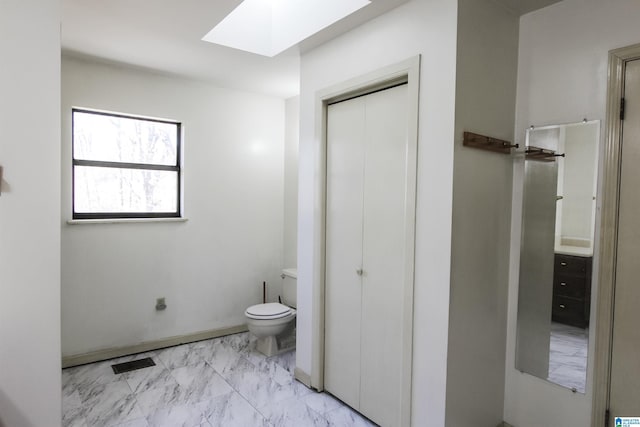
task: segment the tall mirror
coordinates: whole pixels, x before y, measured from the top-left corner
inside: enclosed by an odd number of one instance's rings
[[[581,393],[585,393],[591,299],[592,262],[594,241],[598,144],[600,131],[600,121],[585,121],[579,123],[538,128],[532,128],[527,131],[524,170],[522,235],[520,257],[516,361],[517,369]]]

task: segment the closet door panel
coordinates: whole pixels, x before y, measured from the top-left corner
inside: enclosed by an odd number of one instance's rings
[[[364,171],[363,248],[362,321],[361,389],[360,411],[382,426],[395,426],[400,425],[402,368],[402,344],[405,256],[405,242],[407,147],[407,86],[403,85],[366,96],[366,138]]]
[[[327,115],[327,173],[325,303],[325,388],[353,408],[359,409],[360,396],[361,324],[361,287],[362,277],[357,271],[362,267],[362,222],[365,119],[364,97],[329,105]]]

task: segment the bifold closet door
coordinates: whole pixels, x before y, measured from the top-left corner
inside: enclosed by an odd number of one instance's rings
[[[355,409],[359,409],[360,383],[361,292],[362,276],[356,271],[362,269],[362,218],[363,204],[365,132],[366,128],[365,98],[361,97],[328,106],[327,119],[327,167],[325,289],[325,388]]]
[[[369,95],[366,99],[367,128],[366,134],[363,224],[363,266],[361,348],[361,394],[360,411],[382,426],[398,426],[401,406],[403,310],[405,274],[405,243],[407,143],[407,84],[398,87]]]
[[[327,187],[325,339],[325,388],[351,406],[382,426],[399,425],[401,407],[403,315],[406,258],[407,156],[407,85],[402,85],[329,106],[327,127]]]

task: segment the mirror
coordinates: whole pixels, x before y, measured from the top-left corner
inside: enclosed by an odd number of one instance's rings
[[[522,236],[521,242],[516,351],[516,369],[571,389],[575,392],[585,393],[591,297],[592,263],[594,239],[596,200],[597,157],[600,126],[599,121],[527,129],[524,166]]]

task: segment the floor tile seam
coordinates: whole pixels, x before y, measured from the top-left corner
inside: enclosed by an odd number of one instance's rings
[[[67,381],[67,382],[62,381],[62,390],[64,391],[65,388],[69,388],[72,390],[72,394],[75,391],[77,391],[78,386],[77,382],[73,381],[70,377]]]
[[[88,419],[86,415],[89,409],[84,403],[85,402],[81,402],[81,405],[79,409],[81,410],[81,417],[85,422],[85,423],[88,427]]]
[[[225,382],[233,391],[238,392],[239,392],[236,388],[233,383],[228,380],[225,376],[216,372],[216,373],[221,379],[225,381]]]
[[[141,394],[151,391],[161,390],[166,388],[170,385],[174,386],[175,387],[173,388],[178,387],[180,391],[180,393],[186,393],[186,389],[180,384],[173,377],[171,378],[175,381],[175,385],[171,384],[165,383],[156,387],[150,387],[140,391],[134,392],[137,401]]]
[[[97,380],[91,381],[91,382],[87,384],[83,384],[83,382],[81,381],[74,381],[73,384],[73,392],[78,392],[80,396],[80,397],[82,401],[82,397],[80,391],[80,390],[84,388],[89,389],[99,385],[101,385],[105,386],[113,382],[117,381],[117,379],[115,379],[115,380],[103,383]]]
[[[237,394],[246,402],[257,412],[265,419],[267,419],[266,418],[258,408],[245,396],[243,394],[240,390],[236,389],[232,384],[227,381],[227,384],[229,384],[233,390],[233,392]]]
[[[130,392],[130,394],[134,396],[135,399],[135,393],[131,386],[130,385],[126,378],[123,378],[124,383],[126,384]],[[137,404],[137,399],[136,402]]]
[[[209,364],[209,360],[207,358],[203,357],[198,357],[198,360],[192,363],[189,363],[185,365],[177,367],[176,370],[177,368],[186,367],[191,367],[203,364]]]
[[[152,411],[148,414],[144,415],[143,417],[149,426],[151,426],[150,418],[157,413],[163,411],[168,411],[172,410],[176,408],[195,407],[202,402],[195,403],[189,402],[183,402],[177,405],[171,405],[167,406],[163,405],[161,408],[157,408]],[[208,421],[208,419],[202,409],[198,409],[198,414],[201,420],[204,419]]]
[[[280,367],[280,368],[285,370],[285,371],[289,372],[287,368],[282,365],[272,357],[268,357],[264,358],[265,365]]]
[[[143,416],[143,417],[147,422],[147,424],[149,424],[147,418],[149,416],[143,408],[141,404],[139,403],[138,399],[138,395],[134,393],[134,395],[135,403]]]
[[[169,367],[167,364],[166,368],[170,371],[171,371],[182,368],[189,367],[197,366],[198,365],[206,362],[206,360],[202,359],[204,360],[198,360],[197,362],[185,364],[182,364]]]
[[[319,412],[310,407],[306,402],[303,402],[308,409],[310,411],[316,414],[321,418],[327,422],[327,424],[329,424],[329,420],[326,418],[325,414]],[[329,412],[331,411],[327,411],[327,413]]]
[[[263,406],[262,408],[258,408],[246,399],[245,399],[263,418],[265,420],[271,425],[273,424],[267,416],[263,411],[268,405],[268,404]],[[245,397],[243,396],[242,396],[243,398]]]
[[[168,368],[164,362],[159,356],[159,352],[154,351],[154,352],[150,353],[153,354],[147,357],[151,357],[154,362],[155,364],[156,362],[156,366],[160,365],[166,369],[168,369]]]
[[[144,380],[140,381],[136,387],[133,387],[130,382],[130,381],[134,381],[129,377],[124,377],[125,380],[134,394],[139,392],[138,389],[143,383],[146,387],[147,386],[150,384],[148,382],[143,379]],[[151,388],[149,387],[145,388],[147,389]]]
[[[241,360],[242,359],[247,362],[256,369],[258,369],[258,366],[254,363],[245,355],[238,352],[237,353]]]
[[[217,373],[213,367],[205,361],[203,362],[202,361],[197,363],[174,368],[172,369],[167,368],[172,378],[178,385],[182,386],[182,385],[174,373],[176,370],[185,368],[194,367],[204,363],[205,365],[210,367]]]
[[[223,382],[224,380],[224,382],[231,390],[235,391],[235,390],[231,383],[225,378],[223,376],[216,372],[216,376],[217,374]]]
[[[255,373],[262,374],[266,374],[262,371],[260,370],[258,366],[257,366],[247,358],[237,353],[239,357],[238,361],[243,360],[249,364],[254,371]],[[227,377],[222,372],[218,372],[212,365],[210,365],[221,377],[230,384],[229,381],[227,381]],[[233,374],[234,372],[234,368],[229,369],[229,374]],[[265,375],[269,377],[273,382],[273,379],[270,374]]]
[[[190,404],[196,405],[206,403],[211,400],[227,395],[232,396],[230,395],[237,394],[251,405],[251,403],[235,389],[231,383],[225,378],[221,375],[213,367],[215,374],[219,376],[222,381],[229,387],[230,391],[214,396],[210,396],[205,398],[197,402],[191,401],[191,398],[188,399]],[[206,411],[201,409],[201,416],[208,420],[210,419],[206,415]],[[186,392],[188,393],[188,389]]]
[[[176,368],[172,369],[167,367],[167,371],[168,370],[171,377],[178,385],[182,387],[182,386],[174,374],[174,370],[175,370],[180,368]]]
[[[280,403],[288,399],[283,399],[273,402],[268,402],[270,403],[264,405],[260,408],[253,404],[249,398],[244,395],[241,391],[234,388],[235,392],[243,399],[258,413],[269,423],[271,424],[268,417],[262,412],[261,408],[265,408],[270,404],[276,403]]]
[[[144,416],[144,413],[138,403],[137,398],[134,393],[132,393],[128,396],[130,396],[135,400],[134,404],[146,420],[147,416]],[[130,421],[135,420],[135,418],[131,420],[127,420],[118,424],[114,424],[106,427],[116,427],[119,425],[126,423]],[[96,421],[106,421],[109,419],[101,416],[97,416],[99,417],[96,417]],[[87,417],[85,417],[85,421],[88,426],[89,426],[89,421]],[[118,414],[122,414],[121,408],[120,406],[118,409]]]
[[[88,419],[83,415],[80,417],[82,421],[83,421],[85,426],[89,426]],[[63,427],[65,427],[64,424]]]
[[[215,373],[217,374],[226,381],[226,378],[224,377],[222,372],[218,371],[212,363],[211,361],[207,360],[205,360],[205,363],[214,370]]]
[[[168,370],[169,374],[174,381],[179,385],[181,385],[176,376],[174,373],[177,369],[181,369],[185,367],[184,365],[183,367],[167,368],[169,367],[165,368]]]
[[[330,410],[325,413],[325,417],[326,419],[326,414],[337,411],[343,408],[346,408],[356,414],[361,416],[361,414],[355,409],[343,403],[343,405],[341,406]]]
[[[272,404],[277,404],[281,405],[288,401],[292,401],[301,403],[305,406],[307,410],[329,423],[329,421],[325,415],[315,410],[311,407],[304,401],[303,401],[301,397],[294,397],[296,396],[267,404],[262,407],[263,410]],[[260,410],[256,409],[263,417],[267,422],[271,423],[270,419]],[[294,421],[305,421],[296,417],[289,417]]]
[[[336,403],[337,401],[337,405],[334,409],[329,409],[323,412],[315,411],[317,412],[324,416],[329,412],[333,411],[342,407],[347,407],[351,409],[350,407],[340,400],[329,394],[324,392],[316,392],[317,395],[322,395],[326,397],[324,398],[329,398],[335,400]],[[301,397],[300,399],[305,399],[312,395],[313,394],[309,393]],[[307,404],[307,406],[311,406],[305,402],[305,404]]]
[[[226,399],[225,404],[225,405],[227,405],[231,397],[235,394],[239,396],[242,399],[251,407],[265,420],[267,420],[265,416],[255,408],[255,406],[251,404],[251,402],[246,399],[241,393],[236,390],[232,388],[232,391],[229,392],[215,397],[218,398],[227,395],[229,395],[229,399]],[[203,416],[211,425],[210,421],[210,417],[208,417],[203,412]]]
[[[288,367],[283,365],[284,364],[281,364],[276,361],[274,361],[274,365],[275,364],[286,371],[290,373],[291,373],[291,372]]]
[[[340,408],[345,405],[341,402],[340,406],[337,407],[323,412],[318,411],[314,409],[304,400],[303,399],[310,395],[309,394],[306,394],[298,399],[302,400],[305,405],[311,410],[316,413],[322,415],[323,418],[326,418],[326,414],[337,409],[341,409]]]
[[[149,418],[153,413],[157,411],[157,409],[152,410],[147,413],[142,404],[141,405],[138,399],[138,393],[134,392],[133,394],[134,400],[135,398],[135,403],[138,408],[138,409],[142,415],[142,418],[146,421],[147,425],[150,425]],[[162,409],[172,408],[171,407],[171,406],[162,405]],[[146,389],[149,390],[156,390],[154,389]],[[180,384],[177,385],[180,386]]]
[[[97,394],[91,393],[87,393],[87,397],[83,397],[83,393],[78,392],[82,406],[88,411],[92,405],[90,405],[92,398],[94,399],[103,400],[99,397],[105,392],[103,391]],[[132,394],[131,388],[126,380],[122,379],[117,379],[105,384],[98,384],[93,386],[87,387],[89,391],[94,391],[93,388],[100,387],[107,387],[113,384],[115,384],[121,381],[126,384],[128,389],[131,393],[127,394]]]
[[[207,397],[207,399],[213,399],[226,394],[230,394],[234,392],[237,392],[231,384],[221,375],[220,375],[216,372],[214,373],[229,387],[231,391],[214,396]]]
[[[88,421],[86,415],[86,414],[88,410],[87,406],[81,398],[81,405],[79,409],[80,409],[82,414],[81,417],[85,422],[86,425],[88,425]],[[64,417],[64,414],[63,415]]]
[[[214,373],[228,385],[232,390],[237,391],[233,386],[222,373],[217,370],[210,362],[206,361],[204,362],[212,369]]]

